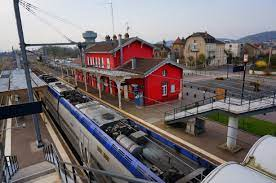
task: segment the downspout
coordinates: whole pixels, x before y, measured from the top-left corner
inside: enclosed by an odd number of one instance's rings
[[[123,53],[122,40],[122,36],[123,35],[119,34],[119,41],[120,55],[120,65],[123,65]]]

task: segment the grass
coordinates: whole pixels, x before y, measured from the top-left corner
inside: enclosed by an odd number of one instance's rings
[[[264,120],[256,119],[258,118],[248,117],[241,117],[239,120],[239,129],[246,131],[255,135],[261,136],[269,134],[272,135],[276,136],[276,123],[269,122]],[[208,119],[216,121],[225,125],[228,125],[228,115],[220,112],[216,112],[206,115],[206,116]]]

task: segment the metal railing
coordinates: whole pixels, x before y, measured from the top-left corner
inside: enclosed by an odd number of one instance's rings
[[[231,98],[232,94],[231,93],[229,97],[227,97],[227,93],[225,94],[218,95],[211,97],[189,104],[183,106],[177,107],[172,110],[165,112],[164,117],[165,121],[172,121],[174,120],[183,118],[196,116],[206,112],[209,112],[216,109],[228,112],[231,112],[231,107],[236,106],[244,107],[245,109],[242,111],[240,111],[241,114],[247,112],[263,109],[267,107],[275,106],[276,102],[276,92],[274,91],[272,92],[267,92],[263,93],[258,96],[252,96],[240,98]],[[264,104],[269,104],[266,106],[257,106],[253,104],[260,103],[261,102]],[[221,103],[226,105],[223,108],[213,104],[217,103],[215,104]],[[206,105],[210,104],[209,108],[202,110],[202,106]],[[184,116],[180,117],[176,115],[182,112],[184,112]],[[191,109],[195,109],[193,112],[189,111]],[[220,100],[216,99],[220,98]]]
[[[44,146],[43,151],[45,160],[53,164],[57,167],[59,174],[63,182],[67,183],[70,182],[91,182],[95,181],[95,175],[99,175],[104,176],[108,179],[107,180],[113,179],[117,179],[123,181],[135,183],[149,183],[152,181],[149,181],[137,178],[121,175],[117,173],[93,168],[76,165],[69,163],[61,161],[59,157],[57,152],[52,144],[48,144]]]
[[[18,171],[19,167],[18,161],[16,156],[3,156],[1,159],[2,174],[0,182],[6,182],[6,183],[10,182],[11,179],[14,174]]]

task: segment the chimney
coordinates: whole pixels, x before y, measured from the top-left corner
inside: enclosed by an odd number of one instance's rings
[[[120,65],[124,64],[123,63],[123,54],[122,41],[122,35],[120,34],[118,35],[119,39],[119,43],[120,53]]]
[[[117,40],[117,36],[115,35],[113,35],[113,40],[116,41]]]
[[[129,34],[127,33],[125,33],[124,37],[125,39],[129,39]]]
[[[109,35],[106,35],[105,38],[106,41],[110,41],[111,39]]]
[[[132,58],[131,62],[132,66],[131,68],[132,70],[136,69],[136,58]]]

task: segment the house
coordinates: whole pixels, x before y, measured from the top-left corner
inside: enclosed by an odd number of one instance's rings
[[[236,43],[226,42],[225,45],[225,50],[230,52],[232,53],[232,57],[237,58],[242,58],[242,55],[244,46],[243,45],[245,44],[240,43]]]
[[[185,40],[184,38],[180,39],[178,36],[177,38],[173,43],[172,48],[172,52],[175,58],[175,59],[179,59],[179,61],[184,61],[184,53],[183,55],[185,46]]]
[[[184,51],[185,63],[188,65],[195,65],[195,63],[198,65],[204,64],[211,65],[221,65],[226,64],[226,56],[224,53],[224,43],[217,40],[212,36],[206,32],[196,32],[198,33],[194,33],[188,37],[186,39],[185,47]]]
[[[244,46],[244,50],[247,52],[248,56],[248,57],[252,59],[253,58],[258,58],[261,54],[261,50],[256,46],[252,44],[248,43],[247,42]]]
[[[162,43],[157,43],[153,45],[157,48],[155,49],[154,50],[154,58],[166,58],[170,55],[171,51],[171,49],[167,46],[166,45],[166,41],[165,43],[164,39]]]
[[[177,99],[182,97],[182,76],[183,70],[177,63],[167,58],[154,58],[154,54],[155,46],[137,37],[130,38],[127,33],[124,38],[113,36],[112,40],[108,35],[105,41],[95,43],[85,50],[85,59],[86,67],[77,70],[75,76],[77,80],[82,81],[93,88],[98,89],[100,98],[102,93],[110,94],[118,97],[119,103],[119,108],[121,105],[121,98],[128,100],[134,100],[139,105],[148,105]]]

